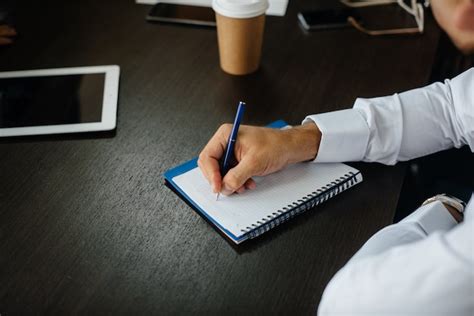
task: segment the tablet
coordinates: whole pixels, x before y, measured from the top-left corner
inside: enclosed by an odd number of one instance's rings
[[[0,137],[84,132],[113,130],[116,126],[118,92],[119,82],[119,67],[115,65],[102,66],[66,68],[5,72],[0,72]]]

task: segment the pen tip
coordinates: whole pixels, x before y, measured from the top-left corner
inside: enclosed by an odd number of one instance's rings
[[[220,193],[217,193],[216,197],[216,201],[218,201]]]

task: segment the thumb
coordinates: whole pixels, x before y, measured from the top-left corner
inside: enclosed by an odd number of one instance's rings
[[[229,195],[233,193],[244,185],[246,181],[256,174],[258,167],[254,159],[246,159],[244,158],[233,168],[229,170],[227,174],[224,177],[222,183],[222,193],[225,195]]]

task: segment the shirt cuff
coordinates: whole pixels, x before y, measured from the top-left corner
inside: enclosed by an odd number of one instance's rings
[[[321,141],[315,162],[334,162],[359,161],[364,158],[369,137],[369,129],[367,123],[361,114],[355,109],[350,109],[307,116],[304,120],[302,124],[313,121],[317,125],[321,132],[322,136]]]
[[[418,224],[423,230],[427,235],[429,235],[436,231],[445,232],[449,231],[457,225],[458,223],[445,207],[441,201],[435,201],[419,208],[414,212],[402,220],[401,222],[413,222]]]

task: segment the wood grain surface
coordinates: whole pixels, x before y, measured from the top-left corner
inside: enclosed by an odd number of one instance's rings
[[[430,16],[423,36],[372,38],[351,29],[304,33],[297,24],[296,13],[300,10],[325,5],[329,2],[290,1],[286,17],[269,17],[266,22],[262,64],[259,71],[249,76],[235,78],[219,70],[216,31],[210,29],[146,23],[144,18],[149,8],[126,0],[88,1],[10,1],[10,12],[19,34],[13,46],[0,48],[0,71],[12,70],[114,64],[121,66],[118,124],[115,133],[13,138],[0,139],[0,315],[31,313],[74,314],[130,313],[147,314],[225,313],[314,314],[326,283],[374,232],[392,221],[405,171],[404,164],[392,167],[375,164],[355,163],[365,176],[362,184],[286,224],[238,247],[233,247],[206,222],[164,185],[163,171],[196,156],[219,125],[232,120],[237,102],[244,99],[248,105],[244,123],[264,125],[279,118],[296,125],[308,114],[351,107],[356,97],[371,97],[389,94],[426,84],[429,79],[440,32]]]

